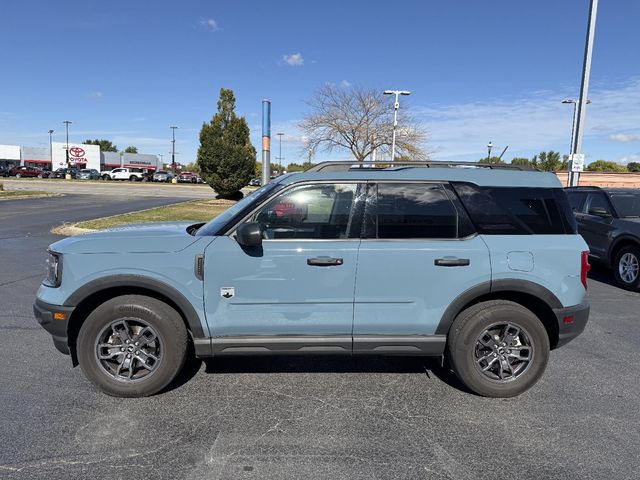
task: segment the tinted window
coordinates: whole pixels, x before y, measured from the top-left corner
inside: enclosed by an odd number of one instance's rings
[[[631,193],[617,194],[618,193],[610,195],[611,200],[618,214],[622,217],[636,217],[640,216],[640,194],[636,193]]]
[[[581,208],[584,200],[586,197],[586,192],[567,192],[568,201],[573,212],[581,212]]]
[[[480,187],[475,185],[458,183],[454,186],[479,233],[488,234],[552,234],[575,233],[575,220],[571,212],[566,195],[561,189],[546,188]]]
[[[458,237],[458,217],[457,212],[453,204],[449,199],[442,185],[432,184],[416,184],[400,183],[396,184],[380,183],[377,187],[377,196],[373,209],[369,208],[367,215],[374,226],[376,238],[385,239],[420,238],[442,239]]]
[[[609,213],[611,209],[609,203],[603,193],[590,193],[587,198],[584,208],[583,212],[586,213],[593,209],[603,209]]]
[[[252,220],[260,222],[265,239],[344,239],[349,237],[350,229],[353,236],[359,236],[360,231],[351,226],[352,212],[356,196],[357,184],[322,184],[296,187],[276,197],[254,214]]]

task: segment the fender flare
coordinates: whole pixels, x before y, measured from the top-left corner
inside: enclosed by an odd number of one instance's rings
[[[521,293],[530,295],[540,299],[544,302],[552,309],[562,308],[563,306],[559,299],[549,290],[541,285],[530,281],[518,279],[504,279],[500,280],[487,281],[470,288],[462,293],[448,306],[443,315],[434,334],[437,335],[446,335],[455,319],[465,306],[476,299],[489,294],[504,291]]]
[[[194,338],[204,338],[205,336],[200,319],[192,304],[179,291],[163,282],[152,278],[141,275],[125,274],[113,275],[100,278],[87,283],[76,290],[64,301],[63,306],[75,307],[90,296],[105,290],[113,288],[134,287],[147,289],[157,293],[169,299],[179,308],[188,324]]]
[[[616,249],[620,243],[625,242],[633,243],[640,247],[640,239],[630,234],[621,234],[616,237],[611,244],[607,253],[607,260],[610,266],[614,266],[615,259],[613,253]]]

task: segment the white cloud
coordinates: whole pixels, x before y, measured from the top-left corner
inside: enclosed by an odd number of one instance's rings
[[[342,80],[340,84],[343,88],[348,88],[352,86],[352,82],[351,84],[348,80]]]
[[[621,158],[616,162],[623,164],[627,164],[631,162],[640,162],[640,153],[635,153],[637,154],[632,154]]]
[[[284,54],[282,57],[282,61],[288,65],[291,66],[302,66],[304,63],[304,59],[301,53],[297,53],[293,54]]]
[[[609,139],[614,141],[621,142],[627,142],[640,141],[640,134],[630,134],[616,133],[618,134],[613,134],[609,135]]]
[[[414,109],[419,121],[423,122],[431,136],[429,147],[436,151],[436,158],[474,160],[486,155],[486,144],[491,139],[499,150],[510,145],[507,158],[516,154],[528,156],[541,150],[552,148],[564,152],[568,151],[571,130],[572,108],[562,104],[561,100],[573,93],[564,87],[554,92],[544,91],[525,94],[518,98],[504,98],[491,101],[461,103]],[[584,139],[584,150],[590,152],[602,140],[640,124],[640,77],[622,84],[605,87],[593,86],[589,96],[593,103],[587,106]],[[604,152],[592,152],[596,155],[608,154]]]
[[[91,98],[99,98],[103,97],[103,92],[99,91],[92,91],[87,95]]]
[[[205,19],[206,18],[201,18],[199,24],[200,22],[200,25],[212,31],[214,31],[218,30],[218,25],[215,19],[211,18]]]

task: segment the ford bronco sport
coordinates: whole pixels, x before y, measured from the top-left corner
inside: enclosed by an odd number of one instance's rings
[[[531,387],[543,374],[551,351],[583,332],[589,312],[586,296],[588,263],[587,245],[579,235],[564,191],[554,174],[484,165],[430,162],[354,167],[347,162],[319,164],[307,172],[278,177],[206,224],[168,223],[122,227],[62,240],[50,246],[46,278],[38,291],[34,309],[38,322],[52,334],[55,346],[72,359],[95,385],[108,394],[126,397],[151,395],[164,389],[180,371],[192,344],[197,357],[274,354],[363,354],[444,356],[461,381],[476,394],[494,397],[516,396]]]

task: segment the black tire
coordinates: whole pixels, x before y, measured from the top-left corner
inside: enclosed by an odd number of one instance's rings
[[[133,182],[137,181],[137,177],[133,175],[132,174],[129,178],[130,181]]]
[[[543,325],[536,315],[526,308],[514,302],[503,300],[493,300],[480,303],[466,309],[457,316],[450,330],[448,340],[448,354],[450,363],[459,379],[472,391],[485,397],[511,397],[519,395],[534,385],[543,374],[548,361],[550,348],[549,338]],[[519,330],[515,343],[521,345],[512,347],[526,353],[526,343],[530,343],[531,347],[529,351],[530,361],[517,363],[516,359],[509,360],[509,354],[515,351],[506,349],[496,342],[493,350],[480,343],[480,338],[483,333],[498,330],[505,324],[515,325]],[[480,368],[491,362],[499,361],[492,368],[501,370],[501,352],[505,354],[506,361],[520,369],[518,374],[509,379],[490,378],[492,370],[484,374]],[[489,359],[479,365],[478,360],[486,355]],[[491,337],[489,342],[494,342],[495,337]],[[481,354],[478,349],[484,349]]]
[[[77,340],[77,351],[79,363],[86,377],[101,390],[110,395],[120,397],[141,397],[153,395],[171,383],[184,366],[188,345],[188,334],[181,317],[172,307],[157,299],[138,295],[124,295],[108,300],[97,308],[87,317],[80,330]],[[159,350],[153,352],[158,356],[157,364],[151,373],[138,379],[118,379],[114,373],[108,372],[104,362],[97,358],[98,344],[105,333],[109,334],[112,323],[125,319],[130,324],[141,323],[151,327],[159,340],[157,344]],[[117,347],[126,346],[119,338],[113,337]],[[136,359],[139,370],[143,375],[146,369],[140,367],[141,362]],[[117,364],[121,360],[115,359],[111,364]]]
[[[636,291],[640,290],[640,248],[633,245],[622,247],[616,254],[613,267],[615,280],[618,286],[627,290]],[[636,266],[628,270],[624,268],[625,264],[628,267]]]
[[[18,173],[14,176],[18,179],[22,177],[23,176],[19,173]]]

